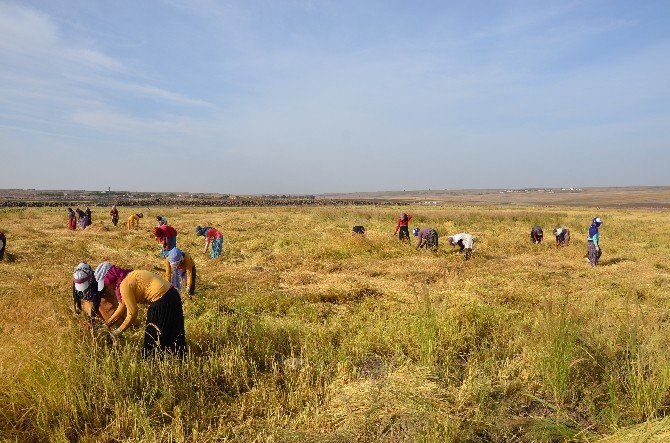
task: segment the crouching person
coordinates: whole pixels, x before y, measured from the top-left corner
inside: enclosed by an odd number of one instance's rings
[[[145,358],[153,355],[158,351],[170,351],[181,357],[185,354],[186,348],[183,309],[179,292],[167,281],[146,270],[135,270],[127,274],[120,285],[121,303],[107,323],[109,326],[125,315],[123,323],[111,333],[118,338],[132,323],[138,317],[138,304],[148,304],[143,350],[142,353]]]
[[[455,246],[459,246],[461,252],[465,251],[465,260],[469,260],[471,256],[474,241],[474,237],[467,233],[461,233],[448,237],[448,241],[450,245]]]
[[[541,227],[537,225],[536,225],[532,227],[530,235],[531,241],[536,244],[538,244],[542,242],[543,238],[543,231]]]
[[[363,237],[365,237],[365,230],[364,226],[358,225],[356,226],[354,226],[352,230],[352,235],[359,235]]]
[[[559,227],[554,230],[554,234],[556,239],[556,246],[560,246],[564,247],[569,245],[570,239],[570,230],[566,228],[563,228]]]
[[[0,232],[0,261],[4,259],[5,249],[6,251],[6,238],[4,234],[5,233]]]
[[[418,237],[418,240],[416,248],[419,249],[423,247],[430,249],[434,251],[438,249],[438,235],[437,231],[431,228],[415,228],[413,231],[414,236]]]
[[[165,278],[171,282],[172,286],[178,290],[180,290],[184,282],[188,290],[189,297],[195,294],[196,271],[195,263],[189,254],[175,247],[169,253],[166,262],[166,269]]]

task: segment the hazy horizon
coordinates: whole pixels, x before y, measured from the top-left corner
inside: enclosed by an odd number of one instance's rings
[[[414,190],[650,186],[666,186],[670,156],[670,51],[670,2],[585,1],[543,5],[536,2],[371,2],[296,0],[284,2],[251,1],[169,0],[106,3],[58,0],[0,1],[0,188],[69,189],[135,189],[139,192],[209,192],[235,194],[312,194]]]

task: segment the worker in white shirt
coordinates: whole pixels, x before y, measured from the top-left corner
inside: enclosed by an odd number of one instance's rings
[[[448,241],[450,245],[455,246],[459,246],[461,252],[465,249],[465,260],[469,260],[471,255],[474,241],[474,237],[470,234],[466,233],[460,233],[448,237]]]

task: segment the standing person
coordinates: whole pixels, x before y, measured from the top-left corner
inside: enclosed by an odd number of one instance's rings
[[[416,249],[419,249],[425,246],[427,250],[428,249],[435,251],[438,249],[438,235],[437,231],[431,228],[415,228],[413,231],[413,235],[418,237]]]
[[[399,231],[399,240],[405,240],[409,241],[409,234],[408,223],[412,218],[412,214],[402,213],[398,220],[397,225],[394,232],[394,237]]]
[[[6,238],[4,233],[2,232],[0,232],[0,260],[1,262],[4,258],[4,256],[6,248]]]
[[[356,235],[357,234],[363,237],[365,237],[365,230],[364,226],[358,225],[356,226],[354,226],[352,230],[352,235]]]
[[[143,349],[142,353],[145,358],[153,355],[158,351],[169,351],[181,356],[185,355],[186,347],[183,308],[179,292],[164,279],[144,270],[135,270],[127,274],[120,284],[121,303],[107,323],[111,325],[125,315],[123,323],[111,333],[116,337],[120,336],[133,322],[138,317],[138,304],[150,304],[147,313]]]
[[[455,235],[448,237],[448,241],[450,245],[455,246],[459,246],[461,252],[465,249],[465,260],[469,260],[471,256],[474,241],[474,237],[470,234],[466,233],[460,233]]]
[[[556,238],[556,246],[560,246],[564,247],[569,245],[570,239],[570,230],[566,228],[559,227],[554,230],[554,234]]]
[[[156,218],[158,225],[159,226],[163,226],[168,224],[167,218],[163,216],[159,215]]]
[[[170,281],[173,287],[180,291],[183,282],[185,282],[188,290],[188,294],[192,296],[195,292],[196,271],[195,263],[189,254],[175,247],[168,254],[166,262],[166,270],[165,274],[166,280]]]
[[[68,229],[71,230],[76,230],[77,218],[75,213],[70,206],[67,208],[68,212]]]
[[[543,238],[543,231],[541,227],[537,225],[536,225],[532,227],[530,234],[531,241],[536,244],[538,244],[542,242]]]
[[[154,228],[153,232],[157,242],[162,244],[162,247],[160,255],[162,257],[166,257],[171,249],[176,248],[177,232],[175,229],[168,225],[163,225]]]
[[[91,211],[89,207],[87,207],[85,213],[87,219],[86,224],[86,226],[90,226],[92,223],[92,215]]]
[[[129,230],[134,229],[138,229],[139,227],[139,223],[141,218],[143,218],[143,213],[134,213],[128,218],[127,223],[127,229]]]
[[[597,266],[602,253],[600,245],[600,241],[599,228],[602,224],[602,220],[598,217],[593,219],[588,232],[588,246],[587,251],[588,259],[592,267]]]
[[[196,230],[196,235],[205,237],[205,246],[204,251],[206,254],[211,243],[211,250],[210,257],[214,259],[220,256],[222,251],[223,236],[219,231],[214,228],[210,227],[201,228],[203,227],[197,225]]]
[[[112,224],[115,226],[117,226],[119,218],[119,213],[117,208],[116,205],[113,205],[111,209],[109,214],[110,214]]]

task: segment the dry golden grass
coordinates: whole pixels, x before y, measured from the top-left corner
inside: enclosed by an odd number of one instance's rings
[[[64,209],[0,209],[0,229],[8,235],[8,256],[0,265],[0,439],[12,441],[312,441],[538,442],[589,441],[667,441],[670,400],[670,262],[670,216],[667,211],[611,210],[448,206],[405,208],[414,215],[411,225],[435,227],[443,239],[439,253],[416,250],[391,236],[400,208],[357,207],[335,208],[144,208],[145,218],[138,232],[111,226],[104,210],[94,211],[94,225],[86,231],[67,232]],[[71,271],[79,261],[109,261],[122,266],[164,273],[150,229],[159,212],[179,231],[178,246],[194,255],[198,269],[197,296],[185,302],[187,340],[191,352],[187,360],[142,361],[139,351],[144,328],[137,328],[113,346],[103,332],[94,336],[82,330],[71,306]],[[593,270],[585,260],[585,231],[595,214],[604,219],[602,266]],[[203,243],[192,231],[197,224],[217,226],[225,234],[223,257],[213,261],[202,253]],[[463,231],[477,235],[473,260],[466,262],[446,245],[446,234]],[[558,225],[572,229],[573,243],[569,248],[555,248],[549,232]],[[531,245],[528,232],[533,224],[544,226],[549,242]],[[365,224],[368,238],[351,237],[352,225]]]

